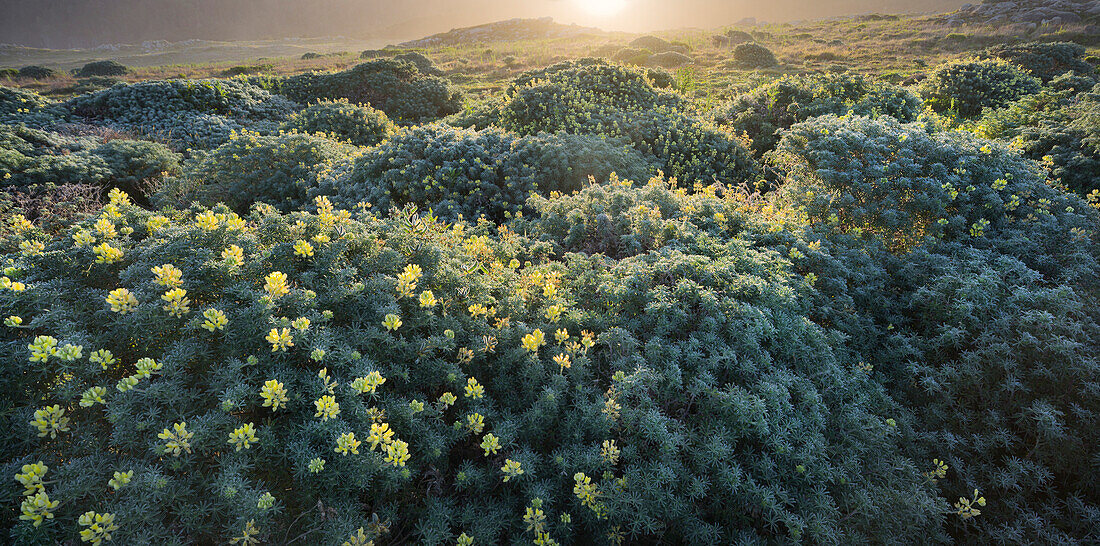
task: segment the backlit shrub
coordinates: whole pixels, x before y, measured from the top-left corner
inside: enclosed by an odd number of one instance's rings
[[[125,75],[130,72],[127,66],[112,60],[99,61],[89,62],[73,72],[74,76],[82,78],[97,76],[118,76]]]
[[[733,54],[733,61],[737,66],[750,69],[765,68],[776,66],[778,62],[771,50],[761,45],[749,42],[737,45],[734,49]]]
[[[1006,61],[996,59],[980,60],[969,59],[945,63],[937,67],[922,84],[921,93],[925,101],[933,110],[943,113],[950,112],[965,118],[979,116],[984,108],[999,108],[1023,96],[1036,93],[1040,90],[1041,83],[1039,79],[1029,75],[1017,66]]]
[[[384,113],[365,105],[354,105],[344,99],[335,101],[322,101],[312,105],[290,116],[282,129],[308,133],[322,133],[336,140],[342,140],[358,146],[372,146],[384,140],[394,133],[397,128]]]

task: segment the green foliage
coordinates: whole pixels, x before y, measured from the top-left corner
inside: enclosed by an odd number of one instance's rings
[[[353,103],[364,103],[383,111],[393,120],[402,124],[421,123],[456,113],[461,109],[464,101],[463,94],[446,79],[422,72],[417,65],[418,58],[406,57],[406,60],[390,59],[380,59],[360,64],[347,70],[331,74],[305,74],[289,77],[277,84],[278,91],[299,102],[306,103],[326,99],[346,99]]]
[[[119,76],[129,74],[129,68],[122,64],[112,60],[104,60],[102,61],[96,61],[87,63],[80,68],[73,71],[73,75],[77,77],[84,78],[99,76]]]
[[[977,123],[978,129],[985,136],[1010,141],[1027,157],[1042,162],[1049,170],[1053,178],[1071,190],[1083,195],[1100,188],[1100,87],[1089,88],[1093,83],[1092,79],[1065,74],[1053,80],[1040,93],[1024,97],[1003,109],[987,111]]]
[[[19,68],[18,77],[27,79],[38,80],[51,78],[57,75],[55,71],[46,67],[35,65],[30,65]]]
[[[130,84],[121,84],[102,91],[76,97],[65,103],[73,113],[106,126],[129,131],[142,132],[166,139],[181,147],[213,148],[228,140],[232,133],[246,128],[268,131],[275,129],[275,121],[285,118],[294,108],[294,104],[261,88],[239,79],[223,80],[153,80]]]
[[[1002,59],[1019,66],[1034,76],[1038,77],[1045,83],[1067,72],[1074,72],[1080,75],[1089,75],[1094,73],[1095,69],[1081,58],[1086,50],[1084,46],[1070,42],[1058,42],[1042,43],[1031,42],[1022,44],[1002,45],[987,49],[980,54],[981,57]]]
[[[348,209],[364,201],[381,210],[412,203],[445,219],[486,217],[497,222],[520,212],[531,193],[572,192],[580,189],[590,175],[602,179],[614,172],[633,177],[646,176],[648,165],[639,153],[620,143],[592,136],[556,135],[543,134],[523,137],[494,128],[480,131],[456,129],[440,123],[404,130],[383,144],[364,152],[351,170],[329,178],[317,190]]]
[[[759,156],[774,148],[782,132],[795,123],[826,114],[842,115],[851,112],[856,115],[873,116],[887,115],[904,122],[915,120],[922,110],[920,99],[906,89],[859,75],[847,74],[827,74],[807,77],[784,77],[741,95],[716,110],[712,115],[718,124],[727,127],[737,134],[747,134],[752,141],[753,152]]]
[[[949,112],[965,118],[980,116],[984,108],[1000,108],[1021,97],[1039,92],[1041,85],[1040,80],[1028,74],[1016,65],[1000,59],[967,59],[945,63],[937,67],[922,84],[921,93],[929,107],[938,112],[945,113]]]
[[[351,104],[345,99],[333,101],[323,101],[313,104],[289,117],[288,121],[283,124],[283,130],[313,133],[322,133],[334,139],[346,141],[357,146],[372,146],[381,142],[393,134],[398,129],[384,113],[368,106]]]
[[[903,125],[887,119],[825,117],[794,126],[777,148],[775,157],[792,175],[780,192],[812,225],[805,238],[824,238],[825,246],[799,263],[799,270],[814,273],[819,292],[810,311],[816,322],[838,329],[857,358],[873,364],[874,374],[911,415],[904,418],[917,437],[911,456],[928,464],[936,457],[950,466],[944,477],[934,479],[947,499],[969,498],[976,488],[990,502],[974,517],[949,516],[948,528],[958,543],[1070,543],[1091,541],[1100,500],[1097,477],[1086,461],[1100,460],[1097,420],[1100,397],[1095,380],[1100,369],[1095,350],[1100,338],[1097,309],[1098,215],[1081,200],[1045,184],[1040,169],[1004,147],[957,132],[930,132],[919,124]]]
[[[0,86],[0,124],[21,124],[37,128],[44,128],[63,121],[68,117],[68,113],[63,106],[30,90]]]
[[[266,135],[245,132],[232,135],[226,143],[206,154],[197,155],[187,164],[185,174],[169,182],[157,196],[159,203],[185,205],[193,201],[210,204],[222,202],[237,211],[246,212],[254,203],[263,202],[283,210],[297,209],[308,203],[307,196],[317,185],[322,178],[332,176],[332,171],[353,158],[358,151],[355,147],[312,134],[286,133]]]
[[[754,69],[759,68],[769,68],[779,64],[771,50],[754,42],[740,44],[735,47],[733,53],[733,60],[736,65],[742,68]]]

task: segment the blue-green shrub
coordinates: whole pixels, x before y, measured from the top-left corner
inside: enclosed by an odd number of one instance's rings
[[[333,139],[342,140],[358,146],[372,146],[381,142],[390,136],[397,130],[397,126],[389,120],[385,113],[367,106],[351,104],[345,99],[334,101],[323,101],[313,104],[290,116],[282,126],[283,130],[313,133],[322,133]]]
[[[928,106],[940,113],[950,112],[965,118],[979,116],[984,108],[998,108],[1024,96],[1039,92],[1042,82],[1014,64],[998,59],[966,59],[946,63],[937,67],[921,84],[921,94]]]

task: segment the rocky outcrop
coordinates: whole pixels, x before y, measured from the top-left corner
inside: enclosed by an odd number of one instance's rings
[[[1087,24],[1100,21],[1100,0],[1011,0],[1007,1],[985,2],[978,4],[965,4],[958,10],[943,16],[942,21],[951,26],[959,26],[965,24],[1001,25],[1005,24],[1048,25]]]

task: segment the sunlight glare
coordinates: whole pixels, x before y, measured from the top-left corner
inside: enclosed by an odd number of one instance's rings
[[[623,10],[627,4],[627,0],[574,0],[574,4],[584,11],[591,15],[601,17],[609,17],[617,14]]]

